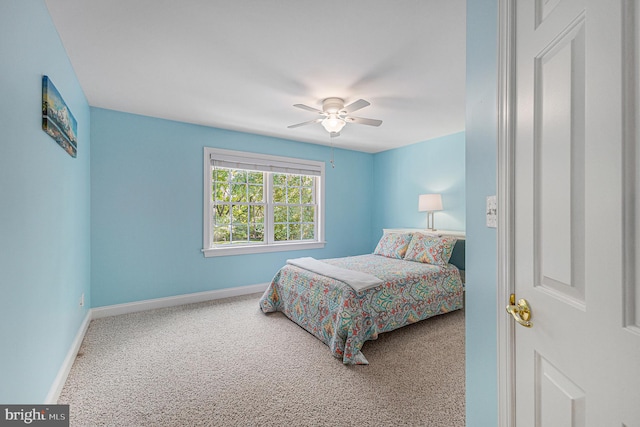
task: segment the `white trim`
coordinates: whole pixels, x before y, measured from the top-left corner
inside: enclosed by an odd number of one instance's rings
[[[438,229],[436,230],[417,228],[394,228],[390,229],[383,229],[383,234],[390,233],[411,233],[415,232],[432,235],[443,237],[441,236],[445,236],[455,237],[461,240],[466,240],[466,232],[459,230],[442,230]]]
[[[264,244],[256,245],[242,245],[223,247],[203,249],[204,256],[207,257],[226,256],[259,253],[277,252],[297,250],[316,249],[324,248],[326,242],[314,242],[282,243],[268,245]]]
[[[92,320],[92,315],[91,310],[88,310],[81,324],[62,364],[53,382],[45,399],[45,404],[56,404],[75,360],[91,320]]]
[[[106,317],[143,311],[160,308],[163,308],[225,298],[261,292],[263,292],[268,288],[268,283],[262,283],[260,284],[193,293],[161,298],[152,299],[100,307],[92,309],[92,319],[96,319]]]
[[[640,91],[638,76],[638,48],[637,44],[640,21],[640,9],[634,0],[626,0],[622,2],[623,12],[623,92],[623,192],[622,196],[623,204],[623,274],[624,300],[623,327],[632,332],[640,333],[640,307],[636,306],[638,301],[637,294],[640,290],[637,286],[639,269],[636,265],[636,257],[640,236],[636,236],[637,208],[636,202],[637,184],[637,177],[640,172],[637,166],[638,157],[637,148],[640,123],[637,123],[638,108]]]
[[[298,173],[298,174],[319,176],[324,170],[324,162],[311,160],[247,152],[205,147],[205,153],[208,153],[209,164],[217,159],[223,167],[239,167],[246,166],[256,170],[273,171],[277,171],[283,173]]]
[[[211,246],[211,220],[210,218],[212,214],[211,207],[211,194],[212,178],[210,154],[211,147],[204,147],[203,163],[203,200],[203,251]]]
[[[505,309],[514,285],[514,212],[513,203],[515,176],[514,170],[515,128],[515,103],[516,97],[515,76],[515,23],[515,0],[499,0],[498,33],[498,124],[497,169],[497,210],[498,214],[497,235],[497,345],[498,427],[515,427],[515,337],[514,322],[510,321]]]

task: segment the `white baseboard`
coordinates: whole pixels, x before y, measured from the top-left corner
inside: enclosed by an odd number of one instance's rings
[[[187,294],[169,297],[145,300],[134,302],[100,307],[92,309],[92,319],[100,318],[130,313],[174,306],[225,298],[261,292],[263,292],[268,288],[268,283],[263,283],[254,285],[231,288]]]
[[[75,337],[52,385],[46,397],[45,404],[56,404],[75,360],[91,320],[111,316],[154,309],[207,301],[261,292],[265,291],[269,284],[264,283],[254,285],[231,288],[187,294],[170,297],[153,299],[89,309]]]
[[[92,317],[91,310],[88,310],[73,341],[48,393],[45,400],[45,404],[56,404],[61,393],[66,380],[75,360],[89,325]]]

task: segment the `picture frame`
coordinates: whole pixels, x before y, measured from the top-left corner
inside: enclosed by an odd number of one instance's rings
[[[64,100],[55,86],[48,76],[44,75],[42,79],[42,129],[49,135],[73,158],[77,158],[77,121],[69,109]]]

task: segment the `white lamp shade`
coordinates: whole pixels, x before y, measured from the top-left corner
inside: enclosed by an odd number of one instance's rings
[[[346,122],[340,118],[337,114],[331,114],[321,122],[321,123],[325,130],[331,133],[336,133],[341,131],[344,126],[345,126]]]
[[[419,196],[419,211],[421,212],[425,211],[430,212],[443,210],[441,194],[424,194]]]

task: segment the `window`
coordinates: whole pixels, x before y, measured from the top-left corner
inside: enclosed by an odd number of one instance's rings
[[[204,224],[203,251],[206,257],[252,253],[318,248],[324,247],[323,201],[324,197],[324,163],[313,161],[209,148],[204,148]]]

